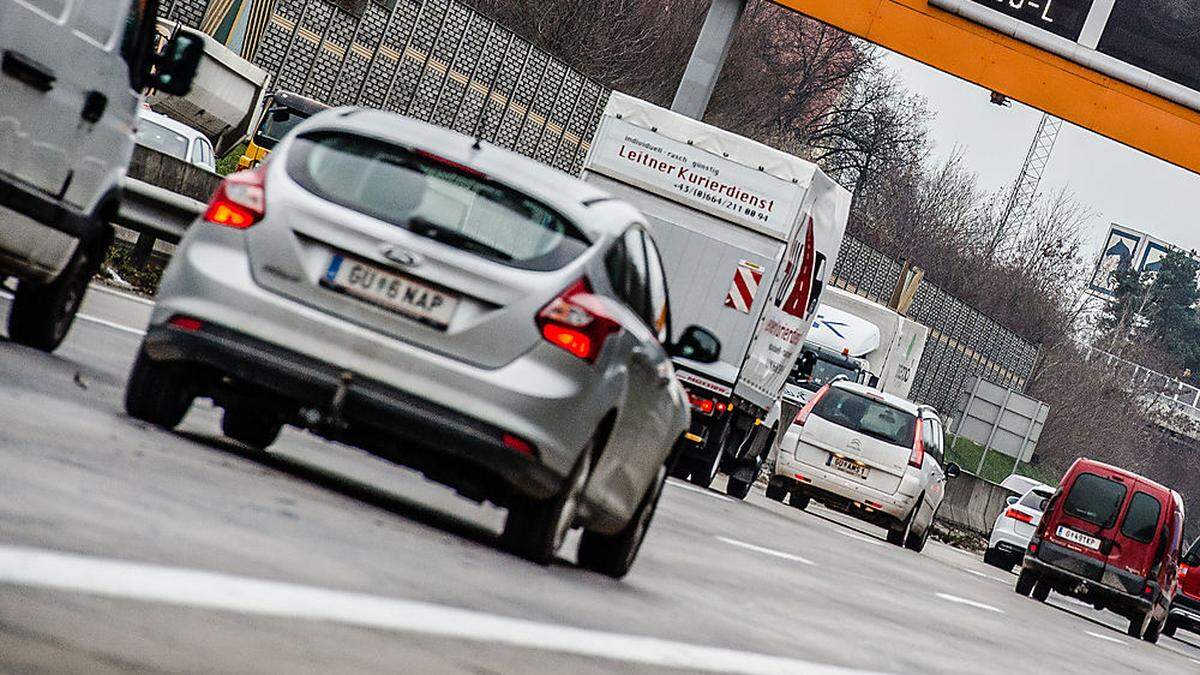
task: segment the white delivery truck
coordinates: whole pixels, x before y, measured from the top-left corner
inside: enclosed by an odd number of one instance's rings
[[[845,290],[834,287],[826,290],[804,349],[814,352],[816,358],[810,379],[803,385],[806,390],[814,391],[839,373],[851,380],[863,383],[884,392],[905,398],[909,397],[917,367],[923,354],[929,329],[887,307]]]
[[[705,365],[677,358],[676,369],[693,405],[692,425],[673,472],[707,488],[721,469],[730,474],[728,494],[744,499],[768,450],[767,430],[760,425],[780,395],[804,343],[838,254],[849,214],[850,194],[812,163],[616,91],[612,93],[585,162],[583,178],[640,208],[662,253],[669,288],[672,319],[677,328],[696,323],[710,328],[722,340],[721,360]]]

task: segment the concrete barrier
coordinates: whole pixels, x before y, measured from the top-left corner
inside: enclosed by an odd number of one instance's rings
[[[947,481],[946,494],[937,516],[938,520],[955,527],[968,530],[984,536],[989,536],[996,517],[1007,507],[1007,499],[1011,496],[1020,496],[1018,493],[964,471],[959,477]]]

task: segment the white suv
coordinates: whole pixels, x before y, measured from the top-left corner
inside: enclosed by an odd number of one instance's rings
[[[944,496],[946,478],[957,476],[960,468],[952,462],[943,468],[943,428],[935,410],[859,384],[836,380],[817,391],[797,414],[781,441],[767,496],[802,509],[814,498],[826,505],[888,529],[888,541],[919,552],[923,549]]]

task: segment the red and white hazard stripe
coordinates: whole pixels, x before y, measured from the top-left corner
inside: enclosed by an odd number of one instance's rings
[[[738,266],[725,301],[725,306],[734,308],[744,313],[749,313],[763,276],[762,270],[743,264]]]

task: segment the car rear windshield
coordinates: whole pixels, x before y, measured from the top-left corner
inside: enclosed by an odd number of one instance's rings
[[[1091,473],[1083,473],[1076,479],[1063,507],[1066,513],[1107,529],[1115,524],[1119,509],[1124,500],[1127,490],[1123,484]]]
[[[1144,492],[1135,492],[1128,508],[1120,531],[1129,538],[1145,543],[1151,542],[1156,531],[1161,511],[1161,504],[1158,499]]]
[[[303,187],[325,199],[477,255],[515,267],[536,270],[556,270],[579,256],[588,246],[587,238],[571,223],[539,201],[467,169],[429,155],[365,137],[340,133],[320,133],[298,137],[289,154],[288,173]]]
[[[139,119],[136,140],[137,144],[144,146],[182,160],[187,160],[189,142],[186,137],[154,122],[144,119]]]
[[[819,400],[812,413],[830,422],[899,446],[911,447],[914,442],[916,419],[914,415],[879,401],[842,389],[832,388]]]
[[[1033,510],[1039,511],[1043,511],[1043,504],[1054,493],[1043,491],[1031,490],[1020,500],[1019,504],[1023,507]]]

